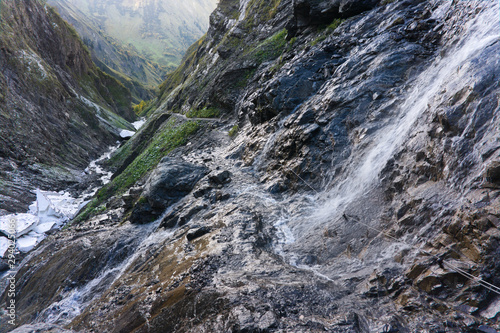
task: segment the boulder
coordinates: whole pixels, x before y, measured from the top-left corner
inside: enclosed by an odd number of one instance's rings
[[[152,222],[161,215],[166,208],[175,203],[191,192],[200,179],[204,177],[209,171],[206,167],[196,165],[175,159],[163,158],[148,180],[142,193],[140,198],[134,208],[131,217],[131,222],[141,224]]]
[[[213,184],[218,185],[222,185],[231,182],[231,173],[228,171],[226,170],[216,175],[213,175],[209,177],[209,181]]]
[[[194,229],[189,231],[186,235],[187,240],[190,241],[191,241],[211,232],[211,229],[208,227],[199,227],[201,228]]]

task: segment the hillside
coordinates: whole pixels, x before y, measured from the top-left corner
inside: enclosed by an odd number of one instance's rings
[[[0,213],[26,211],[35,197],[32,191],[36,187],[56,189],[62,189],[77,181],[80,173],[91,160],[116,141],[121,128],[132,128],[128,121],[133,121],[136,116],[132,113],[130,92],[122,85],[98,69],[92,61],[88,52],[74,30],[57,15],[50,7],[43,5],[38,1],[1,1],[0,57],[0,151]]]
[[[46,238],[16,271],[17,333],[32,330],[75,332],[365,332],[445,332],[492,333],[500,331],[500,42],[497,1],[373,0],[221,0],[211,16],[208,33],[189,47],[179,67],[167,76],[145,125],[105,163],[115,173],[63,231]],[[0,333],[11,328],[0,324]],[[1,302],[9,300],[4,291]]]
[[[155,88],[163,79],[165,73],[175,68],[179,63],[186,49],[206,32],[208,25],[208,16],[215,9],[216,0],[198,0],[191,2],[146,0],[148,1],[102,1],[98,2],[87,0],[49,0],[48,3],[56,7],[63,17],[74,26],[93,53],[94,57],[113,70],[124,74],[133,80],[143,84],[148,88]]]
[[[47,2],[56,8],[58,12],[67,22],[71,24],[82,38],[84,43],[91,53],[93,61],[97,64],[100,69],[119,80],[123,84],[131,91],[135,103],[139,103],[142,100],[150,100],[153,96],[154,90],[163,79],[168,69],[153,62],[147,59],[142,55],[131,45],[127,46],[121,42],[107,35],[99,26],[98,21],[87,15],[69,1],[64,1],[52,0]]]

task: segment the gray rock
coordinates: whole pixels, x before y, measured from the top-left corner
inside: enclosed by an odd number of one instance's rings
[[[191,241],[200,237],[210,232],[211,230],[210,228],[206,227],[203,227],[189,231],[186,235],[187,240],[190,241]]]
[[[65,329],[59,325],[51,324],[39,323],[41,324],[28,325],[24,325],[15,329],[16,330],[10,331],[13,333],[40,333],[44,332],[49,333],[72,333],[75,331]]]
[[[297,27],[304,27],[313,24],[319,25],[329,23],[336,18],[345,18],[353,16],[374,8],[381,0],[331,0],[327,1],[315,0],[294,0],[294,11]]]
[[[164,158],[150,177],[143,192],[143,196],[147,198],[148,201],[153,208],[164,208],[170,205],[186,195],[192,190],[198,181],[208,173],[208,168],[192,164],[177,160],[172,160]]]
[[[226,170],[216,175],[210,176],[209,179],[211,183],[218,185],[222,185],[227,183],[231,181],[231,174],[230,172]]]
[[[183,197],[190,193],[199,180],[205,176],[209,170],[205,167],[196,165],[179,160],[172,160],[164,158],[153,172],[148,180],[142,193],[141,198],[135,206],[131,216],[131,222],[141,224],[154,221],[165,209],[176,202]]]
[[[2,259],[0,259],[0,272],[4,272],[8,270],[9,268],[9,266],[7,262]]]

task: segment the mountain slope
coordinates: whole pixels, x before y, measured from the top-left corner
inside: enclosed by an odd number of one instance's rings
[[[116,78],[130,90],[134,98],[136,103],[145,100],[151,99],[153,90],[162,80],[168,68],[159,65],[147,59],[142,55],[130,44],[127,46],[121,42],[105,34],[104,30],[99,27],[99,22],[91,16],[85,14],[71,2],[67,1],[48,1],[49,4],[55,7],[60,15],[74,27],[82,38],[85,44],[91,52],[93,61],[106,73]]]
[[[73,332],[492,332],[500,330],[499,286],[500,202],[500,41],[498,33],[499,6],[497,1],[446,2],[430,0],[299,0],[221,0],[211,17],[209,33],[190,47],[180,67],[161,85],[161,96],[151,117],[138,134],[121,147],[108,163],[116,170],[112,182],[101,189],[68,229],[44,241],[16,274],[18,325],[33,324],[32,328],[57,329],[62,326]]]
[[[85,167],[88,162],[109,145],[115,141],[120,128],[129,128],[134,115],[131,109],[130,92],[122,85],[98,69],[92,61],[88,52],[72,28],[66,23],[49,7],[43,5],[38,1],[1,1],[0,58],[0,115],[1,200],[0,209],[10,211],[24,211],[35,196],[29,192],[36,186],[58,189],[77,179],[77,170]]]
[[[201,36],[205,33],[208,26],[208,16],[215,7],[216,0],[198,0],[189,2],[157,0],[136,1],[124,0],[119,1],[65,0],[52,0],[48,2],[60,9],[63,16],[75,26],[81,35],[94,43],[95,51],[98,58],[112,68],[114,67],[102,59],[116,57],[116,52],[110,51],[105,45],[104,36],[109,36],[123,45],[126,51],[134,53],[136,49],[138,53],[154,63],[157,63],[170,69],[178,64],[185,50]],[[106,59],[123,66],[125,74],[130,75],[124,60],[118,62],[113,59]],[[153,70],[145,68],[147,75],[158,75],[157,69]],[[100,51],[99,46],[105,49]],[[152,80],[146,83],[153,83]]]

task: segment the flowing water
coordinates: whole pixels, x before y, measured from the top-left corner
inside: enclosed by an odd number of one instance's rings
[[[462,70],[467,63],[479,57],[483,49],[499,40],[498,32],[491,22],[497,19],[498,5],[490,5],[467,24],[467,32],[455,47],[445,56],[432,63],[415,81],[413,87],[407,92],[405,100],[399,107],[399,115],[389,122],[371,138],[371,142],[353,153],[343,181],[332,185],[331,189],[317,195],[305,195],[298,198],[286,198],[282,200],[275,200],[260,185],[235,186],[235,195],[250,195],[256,198],[266,206],[277,211],[273,217],[276,237],[274,248],[275,252],[284,258],[289,264],[310,272],[326,280],[331,280],[335,277],[318,265],[305,264],[300,260],[301,254],[296,252],[295,244],[305,241],[312,234],[323,228],[328,222],[342,215],[346,207],[356,201],[376,186],[379,174],[386,164],[404,143],[410,132],[417,124],[420,116],[431,106],[437,95],[445,89],[452,92],[463,86],[468,76],[466,72]],[[124,260],[107,264],[98,276],[79,288],[75,288],[62,295],[62,300],[54,303],[38,316],[37,321],[54,323],[63,325],[69,323],[94,301],[113,287],[114,283],[127,272],[136,260],[147,253],[150,248],[165,242],[175,231],[155,231],[162,218],[149,226],[130,227],[125,236],[135,238],[131,251]],[[278,124],[280,128],[267,142],[253,164],[255,170],[265,169],[267,157],[279,135],[283,132],[284,118]],[[377,254],[377,261],[383,261],[392,258],[394,253],[402,250],[408,245],[395,243],[381,249]],[[364,262],[353,257],[349,265],[350,270],[363,269]],[[435,15],[443,15],[449,8],[444,5],[438,8]],[[175,207],[171,207],[164,215],[168,214]],[[286,208],[292,202],[292,208]]]
[[[301,269],[306,270],[326,280],[334,280],[337,276],[318,264],[305,262],[301,259],[308,254],[300,251],[308,244],[318,252],[324,249],[315,241],[324,228],[341,219],[346,209],[351,205],[362,204],[363,197],[377,186],[379,175],[388,162],[402,147],[412,131],[417,128],[420,118],[441,99],[440,95],[451,96],[463,87],[474,83],[467,70],[471,62],[483,60],[482,53],[488,46],[499,41],[498,18],[498,4],[491,2],[483,2],[484,9],[464,25],[466,31],[460,39],[446,54],[430,64],[415,80],[404,96],[404,100],[396,109],[393,116],[375,133],[366,137],[364,142],[355,148],[346,164],[344,175],[337,175],[322,193],[276,199],[260,184],[252,171],[256,172],[264,170],[275,143],[284,130],[285,118],[278,123],[279,128],[269,139],[246,176],[238,174],[238,168],[226,166],[236,176],[228,189],[236,197],[248,196],[254,198],[266,208],[262,212],[272,212],[268,218],[273,224],[275,231],[274,251],[288,263]],[[177,230],[158,231],[157,227],[166,215],[177,207],[173,206],[153,224],[142,226],[125,225],[115,233],[121,233],[116,240],[129,240],[127,254],[120,259],[102,263],[100,273],[82,286],[63,292],[59,301],[53,303],[38,315],[36,322],[63,325],[68,324],[101,296],[116,286],[117,281],[127,275],[137,262],[147,255],[149,251],[162,246]],[[393,254],[407,248],[404,243],[383,244],[371,255],[375,263],[392,260]],[[362,270],[366,263],[356,258],[349,258],[349,266],[343,266],[341,274],[346,275],[355,270]],[[450,9],[450,3],[446,1],[433,12],[433,17],[443,17]],[[91,163],[88,171],[102,172],[97,163]],[[109,180],[109,175],[102,175],[103,184]],[[85,195],[94,195],[95,189]],[[241,1],[242,6],[249,1]],[[377,227],[374,220],[373,228]]]
[[[397,109],[397,114],[374,134],[369,137],[371,141],[361,145],[352,153],[344,175],[336,178],[342,180],[331,185],[331,189],[319,194],[306,216],[299,214],[284,217],[275,223],[278,238],[276,248],[277,252],[285,256],[290,263],[303,268],[312,269],[310,267],[296,262],[295,248],[301,248],[296,243],[307,242],[312,235],[321,233],[322,229],[336,221],[341,221],[345,210],[352,205],[363,205],[363,198],[376,187],[381,172],[388,162],[401,148],[411,132],[417,130],[419,119],[426,110],[430,110],[444,97],[450,97],[464,87],[474,84],[474,75],[468,72],[471,63],[487,60],[483,53],[485,49],[499,41],[499,10],[498,2],[477,2],[477,7],[482,9],[474,18],[463,24],[465,32],[453,48],[449,49],[447,53],[433,62],[417,78],[406,94],[404,101]],[[436,10],[434,16],[443,16],[450,8],[449,2],[444,2]],[[391,253],[386,249],[377,254],[380,257],[392,258]],[[359,267],[359,263],[352,263]],[[396,251],[402,247],[397,247]]]
[[[489,6],[471,22],[466,23],[467,32],[455,49],[450,51],[448,55],[438,60],[419,76],[413,88],[407,95],[403,104],[399,108],[399,115],[395,122],[389,124],[383,128],[372,139],[372,144],[363,151],[356,153],[348,168],[349,172],[343,181],[336,185],[328,194],[329,198],[321,205],[316,213],[316,219],[319,223],[343,212],[343,207],[366,193],[375,185],[379,175],[384,167],[406,140],[410,132],[415,129],[416,123],[419,118],[428,108],[432,108],[433,102],[440,99],[439,94],[456,91],[468,85],[469,75],[464,67],[469,63],[481,57],[481,51],[499,40],[498,3]]]
[[[162,219],[150,225],[137,227],[130,227],[125,237],[131,237],[136,240],[130,246],[129,256],[122,261],[115,262],[113,261],[108,264],[97,277],[93,279],[80,288],[76,288],[60,295],[62,299],[52,304],[41,313],[35,321],[39,323],[49,323],[61,325],[69,324],[73,319],[82,313],[84,309],[92,303],[92,301],[99,297],[105,292],[113,288],[113,284],[125,273],[138,258],[145,255],[151,247],[156,247],[167,240],[174,234],[175,230],[166,230],[155,232],[155,231]]]

